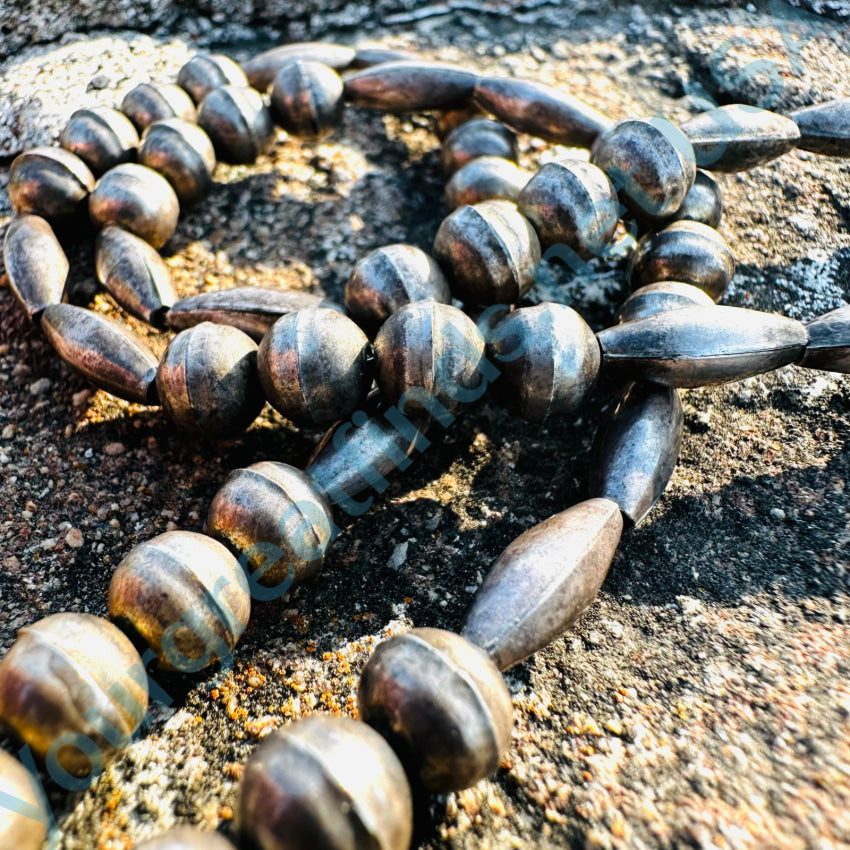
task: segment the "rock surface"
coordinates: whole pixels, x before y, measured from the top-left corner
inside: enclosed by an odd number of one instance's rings
[[[839,847],[850,832],[850,589],[850,498],[850,380],[791,367],[738,385],[685,392],[686,430],[682,459],[668,491],[641,527],[626,536],[598,601],[567,636],[507,674],[517,716],[513,744],[497,776],[467,791],[431,799],[417,823],[417,848]],[[231,668],[191,681],[156,675],[163,692],[142,738],[120,756],[88,790],[72,796],[48,784],[64,850],[118,850],[181,821],[229,831],[241,767],[261,736],[313,710],[354,714],[357,674],[380,638],[415,625],[458,629],[475,589],[506,544],[531,525],[581,499],[593,429],[612,387],[603,384],[579,417],[538,427],[517,423],[486,403],[458,420],[360,519],[348,521],[322,576],[279,602],[257,607]],[[71,19],[63,3],[17,4],[0,1],[6,59],[0,70],[0,186],[6,186],[9,158],[24,147],[54,139],[70,111],[91,103],[112,103],[141,78],[169,79],[198,44],[247,56],[251,21],[274,29],[289,14],[289,34],[412,47],[430,56],[562,85],[615,117],[662,114],[679,121],[699,110],[697,99],[771,101],[778,111],[849,93],[845,3],[814,2],[830,18],[814,19],[789,47],[770,14],[737,3],[685,6],[535,2],[478,4],[380,1],[381,22],[367,26],[369,4],[198,2],[186,16],[168,1],[110,4],[78,3]],[[157,412],[89,391],[23,319],[7,287],[0,292],[0,652],[9,647],[18,628],[46,614],[67,610],[104,614],[111,571],[134,545],[170,528],[202,529],[206,507],[228,470],[268,458],[304,465],[319,435],[294,429],[268,409],[241,441],[214,445],[189,443]],[[440,220],[442,186],[435,138],[425,117],[387,118],[365,110],[348,110],[341,131],[318,145],[283,141],[254,167],[220,167],[213,197],[185,217],[164,252],[180,294],[250,283],[323,292],[338,300],[355,260],[382,243],[405,240],[429,249]],[[722,229],[740,263],[724,302],[808,319],[850,300],[850,164],[794,152],[747,175],[721,176],[727,207]],[[623,263],[570,273],[554,268],[531,295],[570,302],[599,330],[610,322],[626,291]],[[80,299],[96,291],[90,248],[71,246],[72,274]],[[559,154],[523,137],[522,166]],[[774,63],[769,79],[745,70],[756,59]],[[167,340],[122,317],[162,352]],[[96,294],[95,309],[120,317],[107,295]],[[10,212],[1,193],[0,237]]]

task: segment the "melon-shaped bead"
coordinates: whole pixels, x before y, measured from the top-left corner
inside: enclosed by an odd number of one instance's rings
[[[206,533],[227,545],[249,572],[254,598],[273,598],[286,592],[292,584],[302,583],[320,571],[335,528],[328,502],[307,474],[284,463],[265,461],[232,472],[216,494],[210,506],[205,529]],[[257,588],[268,588],[268,593]]]
[[[271,115],[274,121],[288,133],[301,138],[322,139],[331,133],[340,122],[344,105],[342,80],[337,72],[328,66],[317,62],[301,60],[294,60],[281,67],[275,76],[270,103]]]
[[[99,228],[112,224],[120,226],[148,242],[155,248],[161,248],[173,234],[176,228],[180,211],[178,198],[168,181],[154,170],[143,165],[132,163],[124,163],[110,170],[99,179],[89,199],[89,210],[92,221]]]
[[[279,46],[263,52],[242,63],[241,67],[245,73],[251,87],[264,92],[271,86],[279,69],[291,61],[300,60],[319,62],[338,71],[346,68],[351,65],[355,57],[355,51],[352,47],[326,42],[303,42]]]
[[[9,173],[8,193],[12,208],[17,215],[30,213],[42,216],[49,220],[60,220],[72,217],[83,209],[95,184],[95,178],[84,161],[74,154],[61,148],[36,147],[19,155],[12,163]]]
[[[404,244],[392,244],[373,250],[357,263],[347,283],[345,291],[345,305],[354,320],[370,333],[376,331],[390,315],[406,304],[414,302],[431,300],[446,304],[451,303],[451,295],[448,284],[440,268],[434,259],[416,246]]]
[[[257,372],[257,345],[245,334],[235,328],[209,323],[202,323],[179,333],[171,342],[159,365],[156,382],[160,400],[164,410],[179,428],[210,438],[225,439],[235,437],[251,424],[263,407],[264,400]]]
[[[0,750],[0,846],[16,850],[41,850],[45,839],[49,817],[44,797],[39,788],[39,781],[19,760],[4,750]]]
[[[487,117],[487,113],[473,101],[468,101],[457,106],[435,112],[431,116],[433,130],[441,142],[450,135],[452,131],[462,124],[474,119]]]
[[[446,175],[451,175],[460,168],[477,158],[484,156],[499,157],[513,162],[517,161],[517,143],[515,134],[505,126],[497,121],[485,118],[476,118],[459,125],[453,130],[442,143],[442,164]]]
[[[75,111],[62,131],[59,140],[62,147],[81,158],[90,169],[95,176],[99,176],[117,164],[134,160],[139,141],[139,136],[132,122],[121,112],[109,107],[97,106]]]
[[[442,267],[456,296],[469,304],[510,304],[516,302],[534,283],[534,277],[540,262],[540,242],[530,222],[517,210],[515,205],[506,201],[486,201],[472,206],[464,206],[451,213],[441,224],[434,243],[434,255]]]
[[[64,787],[76,790],[88,786],[75,784],[73,778],[95,776],[103,770],[104,758],[129,745],[147,710],[148,701],[147,680],[142,660],[128,638],[109,621],[88,614],[62,613],[49,616],[19,631],[16,641],[0,662],[0,720],[41,759],[46,761],[53,777],[62,776]]]
[[[237,831],[243,840],[258,850],[313,850],[320,848],[354,850],[408,850],[413,830],[412,796],[403,768],[387,743],[369,727],[350,718],[315,715],[290,725],[266,738],[248,760],[240,785],[236,816]]]
[[[212,141],[218,158],[225,162],[236,164],[251,164],[272,144],[275,132],[270,113],[258,91],[250,87],[224,86],[209,92],[200,105],[198,112],[198,122]]]
[[[798,125],[801,135],[796,144],[798,148],[829,156],[842,157],[850,156],[850,98],[842,98],[793,111],[789,116]]]
[[[190,97],[180,86],[173,84],[162,84],[143,83],[130,90],[124,97],[121,104],[121,111],[129,118],[140,134],[145,128],[157,121],[173,118],[179,118],[189,121],[195,121],[197,117],[196,109]]]
[[[528,180],[528,176],[509,160],[493,156],[483,156],[470,161],[456,171],[446,185],[445,198],[447,206],[452,210],[465,205],[472,205],[491,200],[502,200],[515,202]]]
[[[673,281],[663,281],[638,288],[626,299],[617,312],[617,321],[626,322],[644,318],[651,315],[690,306],[712,306],[715,301],[703,290],[690,284]]]
[[[380,643],[362,671],[358,691],[360,717],[384,736],[393,748],[411,776],[429,790],[441,792],[465,788],[492,774],[497,769],[510,741],[512,722],[512,705],[509,692],[498,669],[481,649],[459,635],[433,628],[418,628]]]
[[[249,86],[247,78],[241,67],[225,55],[199,53],[192,57],[180,68],[177,78],[177,82],[190,96],[195,104],[199,104],[211,90],[225,85],[244,86]]]
[[[487,356],[501,373],[492,386],[492,391],[498,403],[511,413],[532,422],[542,422],[548,418],[569,414],[579,407],[595,382],[601,360],[598,342],[593,332],[577,312],[562,304],[544,303],[536,306],[521,308],[506,315],[488,335]]]
[[[296,424],[326,428],[338,420],[348,418],[365,400],[372,383],[372,357],[368,338],[353,321],[335,310],[319,308],[296,311],[279,319],[267,333],[259,347],[258,360],[259,377],[267,399],[274,408]]]
[[[687,194],[680,208],[673,216],[673,220],[686,220],[698,222],[713,228],[717,228],[721,222],[723,209],[721,189],[716,180],[706,171],[698,170],[693,185]]]
[[[112,577],[109,592],[109,615],[118,625],[144,640],[157,657],[161,668],[186,673],[196,672],[211,664],[228,658],[247,625],[250,614],[250,592],[243,568],[222,544],[205,535],[187,531],[171,531],[137,545],[121,562]]]
[[[595,498],[578,504],[536,525],[514,540],[497,559],[478,591],[465,620],[463,635],[486,652],[500,670],[505,670],[557,639],[584,613],[594,600],[606,576],[622,532],[623,520],[618,505],[608,499]]]
[[[806,329],[808,338],[805,353],[800,364],[805,367],[844,373],[850,372],[850,304],[817,318],[807,324]]]

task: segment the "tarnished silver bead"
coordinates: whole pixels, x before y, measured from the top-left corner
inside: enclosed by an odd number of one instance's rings
[[[35,215],[22,215],[12,220],[5,234],[3,258],[10,286],[16,298],[31,320],[37,321],[46,307],[62,300],[69,269],[68,259],[47,220]]]
[[[603,368],[617,376],[677,387],[692,387],[729,382],[776,369],[801,360],[807,341],[806,329],[801,323],[785,317],[741,308],[714,306],[710,308],[688,307],[654,315],[607,329],[597,334],[603,353]]]
[[[0,846],[16,850],[40,850],[45,840],[49,818],[44,798],[38,787],[38,780],[19,760],[4,750],[0,750]]]
[[[280,317],[303,309],[324,308],[342,311],[342,306],[315,294],[297,291],[273,290],[260,287],[247,286],[201,293],[177,300],[166,315],[166,325],[173,330],[180,331],[204,322],[227,325],[238,328],[257,342],[261,341],[265,334]]]
[[[346,717],[315,715],[290,725],[266,738],[249,759],[240,786],[236,817],[237,830],[242,839],[258,850],[315,850],[319,848],[354,850],[409,850],[413,828],[413,808],[411,792],[402,766],[386,742],[368,726]]]
[[[463,636],[484,650],[500,670],[508,669],[561,636],[592,604],[606,576],[622,533],[623,519],[618,505],[607,499],[594,498],[571,507],[526,531],[510,544],[496,561],[477,592],[464,624]]]
[[[45,147],[36,147],[19,155],[12,163],[9,174],[8,195],[14,212],[19,215],[30,213],[42,216],[49,220],[66,219],[76,214],[83,208],[95,184],[95,179],[88,167],[78,156],[61,148]]]
[[[703,289],[716,301],[724,294],[735,272],[735,258],[724,239],[716,230],[700,223],[691,221],[677,221],[656,233],[648,234],[641,239],[632,254],[628,265],[628,275],[631,286],[635,289],[653,283],[664,281],[675,281],[688,283]]]
[[[514,204],[506,201],[486,201],[472,206],[464,206],[451,213],[440,225],[434,244],[434,254],[446,274],[454,295],[468,304],[513,304],[531,288],[541,257],[539,240],[529,221],[519,212]]]
[[[618,504],[624,515],[635,525],[641,522],[664,492],[676,465],[681,447],[683,431],[683,410],[677,389],[635,382],[623,390],[597,431],[591,453],[588,488],[589,496],[609,499]]]
[[[355,50],[348,46],[323,42],[304,42],[284,45],[263,52],[242,63],[241,66],[247,77],[249,83],[253,88],[265,92],[272,84],[276,74],[282,66],[293,60],[316,61],[339,71],[351,65],[356,55]]]
[[[613,123],[609,118],[573,96],[550,86],[515,78],[494,76],[478,78],[474,94],[475,101],[480,107],[517,131],[526,133],[554,143],[589,147],[599,135],[609,129]]]
[[[157,389],[162,407],[175,424],[186,430],[209,438],[226,439],[235,437],[250,425],[262,409],[264,400],[256,368],[257,344],[236,328],[209,323],[201,323],[178,334],[169,345],[158,367],[156,378]]]
[[[108,107],[98,106],[75,111],[61,132],[59,142],[63,148],[80,157],[95,176],[99,176],[117,164],[135,160],[139,137],[133,124],[122,112]]]
[[[147,680],[142,660],[130,641],[118,628],[106,620],[87,614],[61,613],[49,616],[19,631],[16,641],[0,662],[0,720],[41,759],[46,762],[53,776],[87,777],[101,773],[104,759],[119,749],[129,745],[147,710],[148,699]]]
[[[693,185],[688,192],[680,208],[673,216],[673,220],[687,220],[699,222],[713,228],[717,228],[721,222],[723,209],[721,188],[715,180],[708,172],[698,169]]]
[[[623,204],[633,213],[657,217],[672,215],[679,209],[695,180],[696,163],[692,146],[683,132],[663,118],[625,120],[617,124],[597,139],[593,146],[592,162],[606,173],[618,191]]]
[[[432,113],[431,118],[433,130],[441,142],[452,133],[460,125],[474,119],[487,117],[487,113],[473,101],[471,100],[454,107],[447,108]]]
[[[130,90],[124,97],[121,104],[121,110],[131,121],[140,134],[145,128],[157,121],[172,118],[180,118],[191,122],[197,119],[196,109],[189,95],[177,84],[161,84],[143,83]]]
[[[528,175],[519,169],[513,161],[493,156],[483,156],[470,161],[456,171],[446,185],[445,196],[447,206],[452,210],[462,206],[477,204],[489,200],[503,200],[516,202],[521,191],[528,181]]]
[[[805,353],[799,364],[805,367],[844,373],[850,372],[850,304],[817,318],[807,324],[806,329],[808,340]]]
[[[712,306],[714,302],[710,295],[702,289],[690,284],[673,281],[663,281],[638,288],[624,301],[616,315],[618,322],[629,322],[667,311],[690,306]]]
[[[850,156],[850,98],[842,98],[793,111],[789,116],[797,125],[801,135],[796,144],[798,148],[829,156],[844,157]]]
[[[529,180],[517,199],[518,209],[533,225],[543,248],[558,245],[565,245],[584,258],[604,255],[619,220],[620,205],[614,187],[604,172],[593,164],[575,160],[547,163]]]
[[[442,143],[441,158],[444,171],[449,176],[468,163],[481,156],[499,157],[513,162],[517,161],[517,143],[515,134],[501,123],[485,118],[476,118],[461,124],[452,131]]]
[[[113,575],[109,590],[109,615],[117,624],[146,643],[157,657],[161,668],[184,673],[194,673],[215,662],[228,658],[247,625],[250,614],[250,592],[243,568],[222,544],[205,535],[187,531],[170,531],[137,545],[121,562]]]
[[[337,72],[328,66],[317,62],[302,60],[294,60],[281,67],[275,76],[271,94],[270,105],[272,119],[288,133],[301,138],[321,139],[330,134],[340,122],[344,105],[342,80]]]
[[[135,845],[136,850],[235,850],[234,846],[219,833],[188,827],[178,827]]]
[[[145,130],[139,149],[139,162],[164,176],[172,186],[182,207],[190,207],[208,195],[212,188],[216,159],[213,144],[204,130],[196,124],[175,118],[162,120],[151,125]]]
[[[427,789],[441,792],[467,788],[496,771],[510,742],[512,723],[511,698],[501,674],[487,655],[470,641],[451,632],[430,628],[418,628],[380,643],[362,671],[358,691],[358,704],[361,718],[385,736],[411,775]]]
[[[404,50],[389,48],[377,44],[372,46],[368,45],[358,47],[350,65],[351,69],[363,69],[388,62],[405,61],[419,61],[419,56],[415,53]]]
[[[225,85],[248,86],[249,82],[242,68],[228,57],[220,54],[199,53],[192,57],[180,68],[177,78],[177,84],[186,91],[197,106],[211,90]]]
[[[157,358],[144,342],[122,326],[93,311],[68,304],[53,304],[43,311],[41,323],[43,332],[60,357],[96,386],[117,397],[141,404],[157,404],[156,380]]]
[[[416,246],[404,244],[391,244],[374,250],[357,262],[345,288],[345,305],[354,320],[370,333],[376,331],[389,316],[407,303],[430,300],[446,304],[451,303],[451,295],[448,284],[440,268],[434,259]]]
[[[180,210],[178,198],[168,181],[160,174],[148,167],[133,163],[124,163],[110,170],[99,179],[89,199],[89,211],[92,222],[99,228],[112,224],[118,225],[140,237],[156,248],[162,247],[173,234],[176,228]]]
[[[474,71],[447,63],[422,61],[402,61],[385,63],[343,75],[345,100],[354,105],[374,108],[394,113],[404,113],[449,108],[464,104],[472,95],[477,76]]]
[[[227,545],[250,575],[252,594],[255,598],[266,599],[281,595],[292,585],[302,583],[320,571],[335,528],[328,502],[307,474],[284,463],[266,461],[232,471],[211,502],[205,528],[207,534]],[[269,590],[258,592],[258,586]]]
[[[486,384],[483,367],[485,344],[480,332],[471,319],[455,307],[430,301],[406,304],[387,319],[375,339],[374,345],[377,361],[377,382],[383,396],[390,404],[400,404],[401,408],[421,412],[424,408],[436,414],[453,413],[483,395]]]
[[[512,311],[488,334],[487,355],[500,373],[491,390],[498,403],[511,413],[532,422],[541,422],[551,417],[569,414],[578,408],[595,382],[601,362],[599,346],[593,331],[573,309],[557,303],[545,303]]]
[[[272,144],[275,132],[270,113],[258,91],[250,87],[223,86],[209,92],[200,105],[198,111],[198,122],[212,141],[218,158],[225,162],[237,164],[250,164]]]
[[[162,327],[165,313],[176,298],[171,282],[170,271],[157,251],[147,242],[122,228],[109,224],[97,236],[95,248],[95,262],[98,279],[119,305],[132,315],[157,327]]]
[[[745,171],[765,163],[791,150],[800,141],[800,130],[792,119],[756,107],[740,104],[733,104],[715,108],[697,115],[681,125],[681,129],[693,146],[697,163],[700,167],[713,171],[730,172]]]
[[[372,384],[373,366],[369,340],[358,325],[337,311],[318,308],[297,311],[279,319],[262,340],[258,354],[259,377],[267,399],[276,410],[296,424],[326,428],[335,422],[349,417],[364,402]]]

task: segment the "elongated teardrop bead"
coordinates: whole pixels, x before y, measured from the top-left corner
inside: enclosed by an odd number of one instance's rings
[[[174,303],[166,315],[166,323],[169,328],[177,331],[184,330],[204,322],[233,326],[259,342],[271,327],[280,317],[303,309],[324,308],[342,311],[342,306],[320,296],[305,292],[276,290],[248,286],[197,294],[180,299]]]
[[[590,147],[598,136],[613,125],[611,119],[568,93],[540,83],[507,77],[490,76],[479,78],[475,86],[475,102],[483,109],[513,129],[554,143]]]
[[[19,215],[30,213],[37,214],[51,221],[70,218],[85,208],[88,197],[95,185],[95,179],[88,167],[78,156],[61,148],[37,147],[20,154],[12,163],[9,174],[8,194],[14,212]]]
[[[235,850],[234,846],[219,833],[188,827],[179,827],[136,845],[136,850]]]
[[[159,253],[143,239],[116,226],[109,225],[99,232],[96,242],[96,271],[99,280],[120,306],[132,315],[157,327],[161,327],[165,312],[176,298],[169,270]]]
[[[682,132],[687,136],[694,148],[698,166],[711,171],[730,172],[745,171],[763,164],[791,150],[800,141],[800,130],[792,119],[749,105],[733,104],[715,108],[700,114],[681,125]]]
[[[690,284],[673,281],[663,281],[641,287],[633,292],[622,305],[617,313],[618,322],[629,322],[667,311],[690,306],[712,307],[715,301],[703,290]]]
[[[304,42],[284,45],[263,52],[242,63],[242,68],[251,86],[259,91],[265,91],[270,88],[279,69],[292,60],[301,60],[318,62],[340,71],[351,65],[355,57],[355,50],[347,46],[322,42]]]
[[[477,76],[475,72],[468,69],[444,63],[423,61],[400,61],[380,64],[363,70],[347,74],[343,77],[346,102],[358,106],[371,107],[394,113],[403,113],[448,108],[462,104],[472,96]]]
[[[807,343],[806,329],[801,323],[785,317],[741,308],[716,306],[711,308],[688,307],[621,324],[600,332],[598,337],[603,353],[603,369],[618,376],[676,387],[691,387],[725,383],[776,369],[801,360]]]
[[[39,787],[38,779],[15,757],[4,750],[0,750],[0,846],[11,848],[15,850],[41,850],[46,836],[46,826],[49,822],[45,801]]]
[[[123,162],[131,161],[135,158],[139,140],[138,133],[130,120],[118,110],[103,106],[78,110],[74,112],[60,135],[60,143],[63,148],[79,156],[88,166],[95,176],[99,176],[109,169]]]
[[[158,85],[143,82],[126,94],[121,104],[121,110],[131,121],[140,134],[145,128],[157,121],[172,118],[179,118],[192,122],[196,120],[197,114],[195,107],[189,95],[179,86],[175,84]]]
[[[349,67],[353,69],[361,69],[388,62],[405,61],[419,61],[419,56],[412,52],[403,50],[384,47],[380,45],[367,46],[357,48],[355,56]]]
[[[500,670],[505,670],[526,658],[562,635],[592,604],[606,576],[621,536],[623,523],[621,511],[615,502],[602,498],[594,498],[569,508],[526,531],[510,544],[496,561],[477,593],[465,620],[463,635],[486,652]]]
[[[57,304],[47,307],[42,315],[42,328],[48,340],[62,358],[96,386],[120,398],[143,404],[157,404],[156,382],[157,358],[144,342],[123,327],[99,314],[86,309],[68,304]]]
[[[250,85],[244,72],[234,61],[223,55],[217,54],[210,55],[201,53],[194,56],[183,65],[178,73],[177,82],[190,96],[195,104],[199,104],[209,92],[215,88],[226,85],[246,86]]]
[[[850,304],[812,320],[806,326],[808,341],[800,366],[835,372],[850,373]]]
[[[69,268],[68,260],[52,229],[46,220],[36,215],[23,215],[12,220],[5,234],[3,258],[11,289],[22,307],[33,321],[39,319],[44,309],[51,304],[59,303],[62,299]]]
[[[842,157],[850,157],[850,98],[843,98],[796,110],[788,116],[797,124],[801,135],[796,144],[798,148],[829,156]]]
[[[606,498],[617,503],[624,514],[635,526],[643,519],[663,493],[674,470],[681,448],[683,429],[683,410],[677,389],[637,383],[626,388],[612,407],[610,414],[599,426],[591,453],[588,493],[592,497]]]

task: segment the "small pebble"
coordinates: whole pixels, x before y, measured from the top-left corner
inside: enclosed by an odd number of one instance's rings
[[[73,394],[72,399],[72,404],[76,407],[80,406],[86,402],[91,395],[91,391],[89,389],[85,389]]]
[[[405,542],[398,544],[395,548],[387,563],[387,566],[392,569],[399,569],[405,562],[407,558],[408,543],[406,540]]]
[[[83,545],[84,541],[83,535],[80,529],[76,528],[70,528],[65,537],[65,542],[67,546],[75,549],[79,548]]]
[[[786,514],[784,510],[780,508],[771,508],[770,513],[771,517],[778,521],[782,521],[786,519]]]
[[[104,449],[104,453],[110,456],[118,456],[124,453],[125,447],[123,443],[119,442],[112,442],[105,445]]]
[[[2,439],[11,439],[14,435],[16,430],[16,426],[9,422],[4,428],[2,432]]]
[[[39,395],[44,393],[49,390],[52,384],[51,379],[44,377],[35,381],[29,385],[29,392],[33,395]]]

